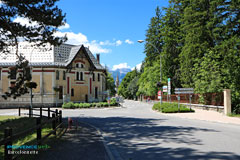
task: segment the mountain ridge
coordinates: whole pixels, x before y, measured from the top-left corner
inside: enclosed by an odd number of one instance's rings
[[[117,74],[119,76],[119,80],[120,84],[121,82],[127,73],[131,71],[131,69],[129,68],[122,68],[114,70],[109,70],[109,73],[111,73],[113,77],[114,81],[116,81]]]

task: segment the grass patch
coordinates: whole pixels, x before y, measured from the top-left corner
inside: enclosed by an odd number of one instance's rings
[[[4,129],[7,127],[11,127],[13,130],[13,134],[15,134],[33,127],[36,125],[36,118],[32,117],[31,118],[27,117],[19,117],[21,118],[13,117],[5,118],[1,117],[2,121],[0,121],[1,122],[0,129],[0,139],[3,139],[4,135]],[[36,136],[36,130],[34,130],[34,131],[19,139],[14,141],[13,144],[14,145],[20,146],[23,145],[37,145]],[[51,149],[51,145],[58,140],[55,135],[51,135],[44,141],[42,145],[49,145]],[[52,130],[51,127],[51,122],[50,124],[46,124],[46,125],[42,127],[42,137],[46,135]],[[24,160],[26,159],[30,160],[37,159],[35,158],[39,155],[24,155],[19,158],[20,160]],[[2,159],[3,158],[4,148],[2,145],[0,148],[0,159]],[[46,149],[42,149],[38,150],[40,154]],[[46,121],[48,119],[46,118],[42,118],[42,122]],[[58,129],[57,134],[59,131]],[[8,119],[11,118],[13,119]]]
[[[228,114],[228,116],[232,117],[236,117],[240,118],[240,114],[239,114],[231,113],[233,114]]]
[[[3,123],[8,120],[20,118],[17,116],[0,116],[0,124]]]
[[[13,134],[16,133],[20,132],[33,127],[35,126],[36,122],[35,118],[21,117],[11,117],[11,119],[9,119],[10,117],[9,118],[5,117],[1,119],[3,120],[1,122],[0,120],[1,125],[0,126],[0,138],[1,140],[4,136],[4,129],[7,127],[9,127],[13,129]]]
[[[161,111],[159,112],[166,113],[178,113],[178,103],[165,103],[159,104],[161,103],[156,103],[155,105],[154,103],[153,110]],[[179,112],[185,112],[183,113],[190,112],[196,112],[192,109],[190,109],[185,106],[186,105],[180,104],[180,107]]]

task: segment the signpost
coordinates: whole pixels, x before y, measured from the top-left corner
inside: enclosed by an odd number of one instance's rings
[[[168,92],[168,90],[167,86],[163,86],[163,92]],[[167,101],[168,101],[168,100],[167,99]]]
[[[163,92],[168,92],[168,86],[163,86]]]
[[[193,94],[194,93],[194,89],[192,88],[175,88],[175,94]]]
[[[167,99],[169,95],[170,101],[171,103],[171,78],[168,78],[168,84],[167,88],[168,92],[167,97]]]
[[[168,91],[168,95],[171,95],[171,78],[168,78],[168,88],[167,86]]]
[[[177,95],[178,99],[178,113],[180,110],[180,95],[179,94],[189,94],[190,108],[191,111],[191,99],[193,92],[194,94],[194,89],[192,88],[175,88],[175,94],[178,94],[178,97]]]
[[[161,90],[159,90],[158,93],[158,99],[160,99],[160,101],[162,97]]]

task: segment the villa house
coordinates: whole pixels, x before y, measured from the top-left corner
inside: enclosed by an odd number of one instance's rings
[[[100,63],[100,55],[98,54],[94,57],[90,50],[82,45],[74,45],[64,44],[57,46],[47,45],[43,47],[39,47],[33,46],[26,42],[20,42],[19,48],[19,52],[24,55],[27,60],[29,60],[32,74],[32,81],[37,83],[37,88],[33,90],[33,106],[55,106],[56,104],[61,105],[62,103],[71,101],[76,102],[88,102],[103,101],[106,97],[105,92],[106,94],[106,70]],[[4,57],[5,56],[0,57],[0,95],[2,95],[9,90],[10,86],[15,84],[16,77],[8,78],[8,73],[11,67],[15,66],[16,60],[14,53],[14,48],[10,48],[12,53]],[[25,94],[15,99],[9,98],[6,100],[0,96],[0,107],[19,106],[29,106],[30,100],[30,94]]]

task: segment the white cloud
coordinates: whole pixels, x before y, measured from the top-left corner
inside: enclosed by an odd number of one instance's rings
[[[134,42],[128,39],[127,40],[126,38],[125,43],[130,44],[134,44]]]
[[[58,32],[54,33],[54,36],[62,37],[66,35],[68,38],[67,42],[65,42],[71,44],[75,45],[79,45],[82,44],[86,47],[90,47],[91,52],[94,53],[108,53],[112,51],[109,49],[103,48],[101,42],[99,43],[95,40],[94,40],[90,42],[88,41],[87,36],[81,33],[68,32],[56,31]],[[29,19],[21,17],[16,17],[18,18],[14,19],[14,22],[19,23],[22,25],[31,26],[35,26],[39,24],[36,22],[30,21]],[[61,30],[69,28],[70,26],[69,24],[65,23],[66,24],[58,28]],[[116,45],[116,43],[112,44],[115,45]]]
[[[39,25],[36,21],[32,21],[27,18],[19,17],[17,17],[17,18],[13,20],[13,22],[18,23],[22,24],[20,25],[31,26],[35,26]]]
[[[94,40],[90,42],[88,41],[87,36],[81,33],[65,32],[59,32],[59,31],[55,33],[55,36],[57,36],[61,37],[66,35],[68,38],[67,42],[65,42],[71,44],[75,45],[79,45],[82,44],[86,47],[90,47],[91,52],[96,53],[108,53],[112,51],[110,50],[105,48],[101,48],[103,47],[98,43],[96,42],[98,41]]]
[[[96,53],[108,53],[112,51],[109,49],[103,48],[95,41],[90,42],[92,43],[86,43],[85,46],[89,46],[91,51],[91,52]]]
[[[137,63],[136,67],[137,70],[140,71],[142,64],[142,63],[138,64]],[[136,69],[135,68],[134,66],[133,68],[130,69],[132,70]]]
[[[113,42],[108,41],[110,40],[105,40],[107,41],[102,42],[104,41],[100,41],[99,44],[102,45],[111,46],[116,44]]]
[[[71,32],[57,32],[53,35],[61,37],[66,35],[68,38],[68,43],[75,45],[83,44],[88,43],[88,40],[86,36],[81,33],[76,33],[78,34]]]
[[[128,69],[132,68],[126,64],[128,63],[121,63],[117,65],[114,65],[112,69],[113,70],[115,70],[125,68],[130,68]]]
[[[22,24],[20,25],[31,26],[38,26],[39,25],[36,21],[32,21],[27,18],[22,17],[18,17],[14,19],[13,22],[18,23]],[[70,25],[67,23],[66,23],[58,28],[61,30],[62,30],[70,28]],[[1,5],[1,1],[0,3]]]
[[[99,44],[103,46],[105,45],[106,46],[120,46],[122,43],[122,41],[120,40],[115,41],[117,40],[113,40],[116,42],[111,42],[108,40],[105,41],[100,41]]]
[[[122,44],[122,41],[121,40],[117,40],[116,42],[116,46],[118,46]]]
[[[70,25],[67,23],[63,24],[65,25],[59,27],[59,30],[62,30],[70,28]]]

